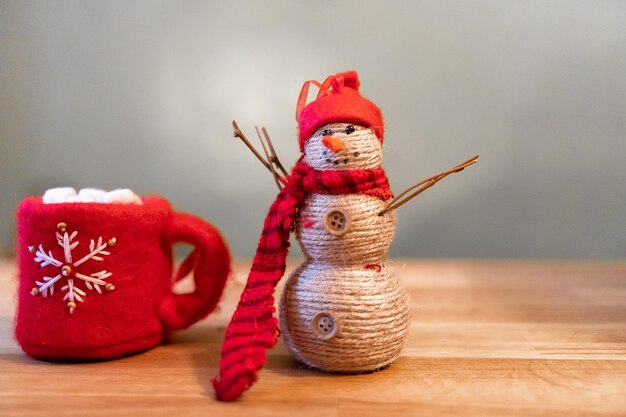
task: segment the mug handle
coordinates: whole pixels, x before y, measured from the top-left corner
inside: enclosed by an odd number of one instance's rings
[[[165,329],[166,334],[176,330],[187,328],[192,324],[205,317],[215,308],[222,294],[228,276],[230,272],[230,255],[226,244],[218,229],[198,217],[185,213],[173,212],[163,232],[163,238],[166,244],[170,246],[179,242],[191,244],[194,248],[191,254],[180,266],[178,271],[171,281],[171,287],[193,269],[193,276],[195,287],[194,292],[183,294],[176,294],[170,291],[161,302],[159,306],[159,314]]]

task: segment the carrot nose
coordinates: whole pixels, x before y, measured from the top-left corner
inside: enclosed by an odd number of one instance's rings
[[[327,148],[333,152],[336,153],[342,150],[344,145],[343,141],[340,139],[330,136],[324,136],[322,140],[322,144]]]

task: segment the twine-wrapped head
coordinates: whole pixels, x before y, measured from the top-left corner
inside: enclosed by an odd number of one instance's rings
[[[329,76],[323,83],[312,80],[304,82],[299,98],[296,113],[296,117],[299,127],[299,140],[300,150],[304,150],[304,145],[308,138],[315,133],[318,128],[329,123],[351,123],[371,128],[382,143],[384,138],[384,128],[381,110],[373,103],[359,93],[360,84],[358,75],[354,70]],[[320,88],[316,99],[307,105],[306,101],[311,83]]]

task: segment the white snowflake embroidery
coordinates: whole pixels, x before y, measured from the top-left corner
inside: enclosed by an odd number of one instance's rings
[[[74,240],[78,234],[76,230],[70,234],[65,223],[59,223],[57,227],[56,238],[58,244],[63,248],[64,262],[55,258],[51,250],[46,252],[41,244],[36,248],[30,245],[29,250],[35,255],[34,261],[40,264],[40,268],[51,265],[57,268],[57,274],[53,276],[43,276],[41,281],[35,281],[37,286],[32,289],[32,295],[36,296],[41,295],[45,297],[54,295],[55,284],[64,277],[66,284],[60,288],[65,294],[62,301],[66,301],[70,313],[74,313],[77,306],[76,302],[84,302],[87,293],[75,284],[84,282],[86,289],[95,291],[102,295],[101,285],[105,290],[111,292],[115,289],[114,285],[104,281],[113,274],[104,269],[87,275],[79,272],[79,266],[91,260],[96,261],[103,261],[103,257],[111,254],[105,249],[113,247],[116,243],[115,236],[104,243],[102,236],[98,238],[97,242],[92,239],[89,248],[90,252],[78,260],[74,261],[72,255],[73,250],[78,246],[79,242]]]

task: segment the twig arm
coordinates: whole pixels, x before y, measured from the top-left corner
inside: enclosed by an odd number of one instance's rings
[[[251,143],[246,137],[240,129],[236,121],[233,120],[232,124],[233,126],[233,136],[243,141],[244,143],[252,152],[263,165],[268,169],[270,169],[268,161],[266,161]]]
[[[266,157],[269,162],[269,169],[272,174],[274,180],[280,191],[282,187],[280,180],[280,175],[276,171],[274,166],[275,162],[273,161],[271,156],[268,150],[269,145],[266,144],[261,134],[261,132],[258,126],[254,126],[262,146],[264,152]]]
[[[289,175],[288,174],[279,159],[276,153],[266,128],[264,127],[263,126],[262,130],[265,140],[267,143],[269,147],[270,152],[269,161],[272,163],[274,163],[285,177]]]
[[[252,144],[243,133],[239,127],[236,121],[233,120],[232,124],[233,128],[233,136],[240,139],[250,150],[255,156],[272,174],[280,190],[282,188],[281,184],[285,184],[287,174],[276,156],[268,136],[264,127],[263,129],[270,147],[271,153],[268,152],[257,128],[257,130],[267,158],[266,160]],[[284,174],[284,177],[277,174],[274,168],[275,163]]]
[[[389,201],[388,205],[378,214],[381,216],[391,210],[396,209],[403,205],[437,183],[439,181],[449,175],[461,171],[467,167],[477,162],[479,155],[475,155],[475,156],[460,164],[448,170],[424,180],[408,188]],[[418,189],[403,199],[401,198],[416,188]]]

